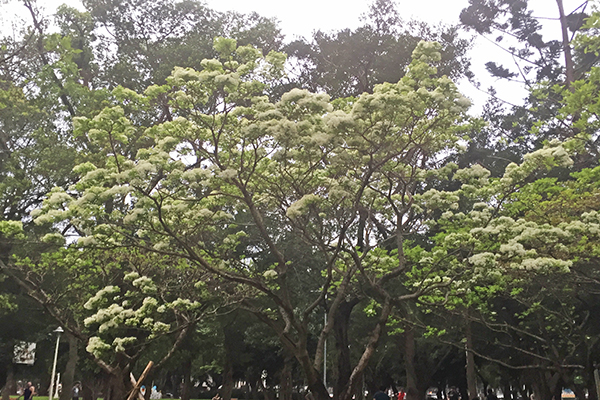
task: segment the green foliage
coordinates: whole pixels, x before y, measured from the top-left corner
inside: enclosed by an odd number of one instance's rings
[[[441,43],[440,57],[434,62],[438,69],[439,76],[446,75],[454,79],[464,76],[470,76],[469,63],[465,58],[465,54],[470,45],[468,40],[460,38],[458,27],[446,26],[432,27],[416,21],[403,22],[393,1],[384,0],[372,2],[368,15],[364,17],[364,24],[355,30],[346,29],[330,33],[318,31],[313,34],[312,40],[297,40],[287,45],[285,49],[295,63],[299,84],[313,91],[324,91],[334,98],[342,98],[360,95],[364,92],[372,92],[375,85],[387,82],[396,82],[403,76],[411,61],[411,54],[421,40]]]

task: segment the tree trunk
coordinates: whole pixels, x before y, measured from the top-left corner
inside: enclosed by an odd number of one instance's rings
[[[371,333],[365,349],[353,370],[346,388],[340,396],[338,400],[349,400],[353,399],[358,391],[362,389],[363,378],[365,370],[377,348],[393,307],[391,303],[390,298],[386,298],[382,304],[381,311],[377,324]]]
[[[408,328],[404,334],[404,356],[406,375],[406,400],[421,400],[421,396],[419,396],[415,362],[415,346],[414,329]]]
[[[181,395],[181,400],[189,400],[191,397],[191,378],[192,364],[192,360],[189,356],[183,363],[183,385]],[[151,387],[146,391],[151,393]]]
[[[15,393],[15,389],[14,368],[12,362],[7,363],[7,373],[6,382],[2,391],[2,400],[10,400],[10,395]]]
[[[334,332],[337,354],[337,379],[334,385],[334,398],[337,399],[349,382],[352,370],[350,354],[350,346],[348,333],[349,329],[351,312],[358,302],[357,298],[350,301],[345,301],[341,303],[336,313],[333,330]]]
[[[129,378],[128,374],[120,373],[117,372],[109,377],[109,398],[105,397],[105,400],[125,400],[127,397],[130,385],[131,384],[127,385],[125,379],[129,382]]]
[[[223,400],[230,400],[234,384],[233,375],[233,344],[236,339],[237,341],[236,335],[232,334],[226,325],[223,327],[224,339],[224,345],[225,355],[223,377],[223,384],[221,389],[220,394]]]
[[[465,345],[466,355],[466,372],[467,384],[468,400],[471,400],[478,396],[477,390],[476,377],[475,363],[473,351],[472,322],[467,318],[465,329],[466,341]]]
[[[555,390],[560,379],[559,373],[553,373],[540,371],[536,374],[538,378],[532,381],[532,387],[534,394],[535,400],[551,400],[555,395]]]
[[[95,400],[97,399],[96,392],[92,387],[84,383],[83,382],[82,387],[81,394],[82,400]],[[65,389],[63,385],[63,387],[63,392]],[[106,394],[104,394],[104,395],[106,399]]]
[[[281,370],[280,389],[279,400],[292,400],[292,382],[293,360],[293,356],[287,354],[284,360],[284,367],[282,371]]]
[[[69,400],[71,397],[72,389],[74,385],[75,372],[76,370],[78,359],[78,341],[76,337],[67,332],[65,334],[67,338],[69,345],[68,361],[66,365],[64,374],[62,376],[63,379],[62,390],[60,394],[60,400]]]
[[[574,80],[574,66],[568,33],[568,28],[564,11],[563,0],[556,0],[559,9],[559,13],[562,35],[562,45],[565,58],[565,77],[566,75],[565,85],[572,90],[571,85]]]
[[[295,356],[299,360],[303,370],[308,388],[313,396],[314,400],[330,400],[330,396],[320,377],[318,372],[313,368],[306,350],[304,350],[303,354]]]

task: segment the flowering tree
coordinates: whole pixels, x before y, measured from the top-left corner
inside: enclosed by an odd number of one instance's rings
[[[596,184],[591,184],[598,168],[575,172],[565,181],[546,176],[551,169],[567,171],[574,166],[570,155],[577,156],[584,151],[585,139],[581,136],[563,144],[556,141],[527,156],[521,165],[510,164],[502,178],[490,180],[489,172],[478,166],[455,172],[454,177],[464,182],[461,188],[450,193],[463,206],[454,210],[448,205],[442,206],[440,218],[426,224],[438,234],[430,236],[435,246],[419,255],[422,262],[447,265],[456,271],[452,297],[443,292],[423,300],[427,304],[444,303],[450,310],[484,327],[487,336],[480,341],[489,344],[491,334],[495,335],[492,348],[505,349],[496,358],[488,346],[487,352],[478,351],[467,336],[467,350],[481,359],[495,362],[508,369],[528,371],[528,382],[539,397],[549,398],[561,391],[561,384],[581,385],[586,375],[589,384],[592,370],[589,361],[598,345],[589,339],[594,327],[591,295],[597,290],[597,271],[593,266],[597,257],[600,221],[597,205],[592,199],[597,196]]]
[[[122,399],[131,387],[130,373],[139,370],[137,363],[142,357],[153,360],[158,369],[178,350],[193,331],[198,322],[207,320],[223,302],[213,296],[215,283],[224,288],[222,282],[216,283],[202,276],[202,272],[187,265],[159,255],[140,252],[132,248],[90,249],[62,249],[48,251],[38,260],[20,259],[6,269],[26,293],[44,307],[45,311],[59,323],[69,335],[84,343],[87,357],[106,379],[106,398]]]
[[[285,57],[275,52],[264,57],[252,47],[237,47],[234,40],[215,39],[219,60],[205,60],[201,71],[176,68],[165,86],[150,86],[142,95],[119,87],[114,91],[115,103],[91,119],[75,119],[76,132],[87,137],[104,156],[76,168],[82,178],[67,191],[55,189],[37,214],[37,222],[70,223],[82,248],[134,246],[142,251],[177,258],[186,264],[240,287],[236,294],[244,297],[243,304],[276,332],[284,348],[298,360],[310,389],[318,399],[329,397],[321,377],[323,346],[335,323],[338,309],[349,297],[370,301],[371,332],[360,358],[349,372],[335,396],[348,400],[360,389],[361,377],[377,345],[393,307],[404,300],[417,297],[435,288],[442,290],[449,282],[428,279],[427,273],[407,290],[397,290],[417,266],[405,254],[405,237],[419,228],[423,215],[413,207],[414,198],[427,184],[429,170],[435,175],[440,154],[454,149],[466,127],[464,113],[469,104],[447,77],[437,77],[434,64],[441,59],[437,43],[419,43],[404,79],[375,87],[373,93],[330,103],[326,95],[295,89],[273,102],[263,95],[269,80],[278,78]],[[317,307],[325,301],[329,312],[315,353],[311,354],[308,344],[309,328]],[[167,95],[169,99],[171,120],[149,126],[142,125],[155,110],[155,98]],[[316,293],[298,292],[293,278],[308,275]],[[283,237],[304,243],[308,253],[300,256],[287,250]],[[103,306],[89,323],[98,324],[112,312]],[[135,155],[128,152],[133,140],[142,145]],[[90,350],[104,349],[106,342],[97,342]],[[111,289],[97,299],[117,295]],[[259,261],[268,253],[271,264]],[[133,315],[139,311],[131,309],[124,314]]]

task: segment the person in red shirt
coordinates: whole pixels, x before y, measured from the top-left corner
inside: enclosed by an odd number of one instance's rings
[[[406,395],[406,393],[403,388],[400,388],[397,398],[397,400],[404,400]]]

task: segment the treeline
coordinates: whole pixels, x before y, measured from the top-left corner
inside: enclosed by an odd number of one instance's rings
[[[82,382],[84,398],[126,399],[149,360],[155,364],[145,382],[184,399],[212,396],[291,400],[308,394],[316,400],[368,399],[380,385],[406,391],[408,400],[423,400],[428,388],[458,387],[464,400],[480,396],[489,388],[502,391],[505,399],[560,399],[563,388],[571,388],[579,399],[598,400],[593,374],[600,362],[600,181],[598,119],[600,76],[598,61],[600,15],[586,5],[565,11],[561,0],[555,2],[562,40],[547,40],[541,35],[542,23],[523,0],[470,0],[457,27],[402,20],[393,1],[375,0],[357,29],[314,33],[313,37],[286,43],[276,21],[255,14],[219,13],[196,1],[84,0],[84,12],[63,5],[50,17],[40,12],[35,1],[22,0],[30,22],[1,41],[0,55],[0,350],[3,400],[15,393],[17,380],[33,380],[43,393],[49,387],[56,326],[64,328],[58,363],[65,400],[75,382]],[[453,83],[458,79],[479,80],[470,70],[469,51],[474,35],[485,35],[515,59],[514,66],[492,60],[485,66],[499,80],[519,81],[529,89],[529,96],[519,105],[507,105],[489,88],[490,99],[479,117],[468,113],[470,103]],[[13,347],[20,342],[37,342],[35,365],[13,363]]]

